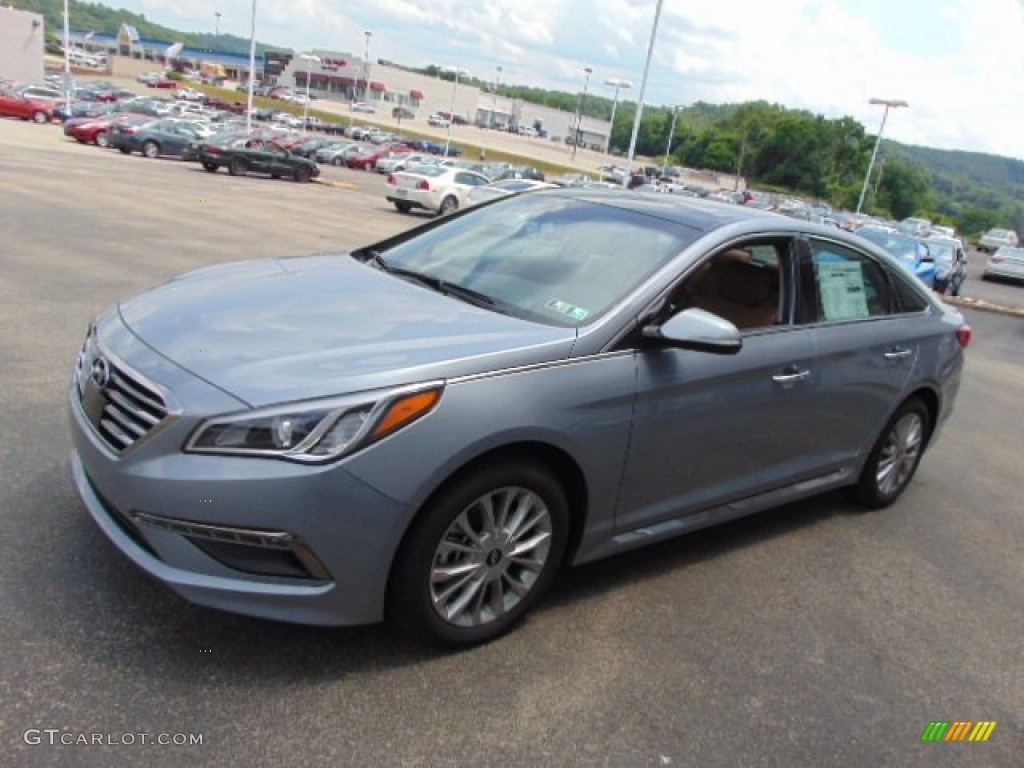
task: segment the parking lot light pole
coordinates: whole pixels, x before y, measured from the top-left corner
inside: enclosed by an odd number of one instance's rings
[[[363,78],[364,83],[363,88],[363,101],[368,103],[369,79],[369,70],[370,66],[369,59],[369,46],[372,35],[372,31],[364,31],[365,40],[364,49]]]
[[[610,150],[610,143],[613,131],[620,89],[627,89],[632,88],[632,82],[627,80],[619,79],[605,79],[605,85],[614,87],[613,107],[611,114],[609,131],[606,140],[601,164],[602,168],[602,176],[604,172],[603,169],[607,164],[608,155]]]
[[[306,135],[308,128],[308,115],[310,96],[310,83],[311,79],[310,68],[311,63],[319,64],[321,60],[319,56],[311,53],[299,53],[298,58],[306,61],[305,80],[305,98],[303,114],[303,135]]]
[[[626,187],[629,183],[642,116],[645,96],[651,62],[656,42],[657,32],[664,0],[658,0],[654,19],[650,35],[643,74],[631,138],[627,156],[627,160],[622,185]]]
[[[500,65],[495,68],[495,74],[494,87],[492,93],[492,107],[489,118],[488,125],[490,128],[494,129],[496,125],[496,101],[502,67]]]
[[[576,155],[577,147],[579,143],[581,134],[581,124],[583,108],[588,88],[590,76],[594,70],[590,67],[584,68],[585,76],[585,80],[584,87],[579,100],[578,105],[575,124],[575,128],[572,145],[572,158],[575,159]]]
[[[865,177],[855,213],[860,214],[863,207],[873,168],[879,149],[887,118],[889,108],[909,107],[908,102],[901,100],[890,100],[873,98],[869,100],[869,104],[874,105],[883,105],[884,109],[880,127],[876,139]]]
[[[255,63],[255,33],[256,11],[256,0],[252,0],[251,7],[250,39],[249,66],[249,77],[247,99],[246,124],[246,132],[251,134],[252,128],[252,116],[254,101]]]
[[[65,113],[70,116],[71,101],[72,79],[70,67],[70,42],[69,19],[69,0],[64,0],[63,16],[64,64],[64,83],[65,105]]]
[[[452,99],[450,112],[448,118],[447,134],[444,152],[444,156],[448,158],[451,142],[451,137],[454,120],[456,105],[456,98],[459,80],[460,75],[469,75],[466,71],[461,68],[455,67],[453,68],[446,68],[446,71],[454,72],[454,82],[452,94]]]
[[[673,106],[673,114],[664,160],[662,167],[662,175],[663,177],[667,169],[668,161],[671,151],[671,147],[676,128],[680,106]]]

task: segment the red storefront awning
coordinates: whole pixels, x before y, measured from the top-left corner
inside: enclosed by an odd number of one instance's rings
[[[377,92],[382,92],[387,90],[385,84],[380,82],[372,81],[370,83],[370,89]]]
[[[418,90],[412,89],[409,93],[410,98],[421,102],[424,98],[424,93]]]

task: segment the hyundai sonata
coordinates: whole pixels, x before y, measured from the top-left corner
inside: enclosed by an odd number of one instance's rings
[[[954,406],[970,330],[959,313],[935,299],[907,268],[870,242],[814,223],[710,201],[617,191],[546,190],[470,208],[355,252],[226,264],[187,274],[102,312],[88,330],[70,384],[73,474],[80,495],[98,526],[134,564],[195,603],[278,620],[331,625],[370,623],[389,617],[426,639],[459,645],[483,642],[510,629],[540,597],[562,563],[583,563],[842,486],[864,505],[882,508],[899,498]]]

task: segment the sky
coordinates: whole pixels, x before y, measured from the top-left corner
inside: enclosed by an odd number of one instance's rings
[[[883,109],[868,103],[873,98],[905,100],[909,108],[890,110],[884,136],[905,143],[992,153],[1024,160],[1024,0],[664,0],[645,99],[646,104],[730,103],[760,99],[833,117],[852,116],[877,134]],[[611,97],[614,90],[603,82],[611,77],[633,81],[625,98],[637,99],[658,0],[104,0],[104,4],[144,13],[149,20],[190,32],[213,32],[219,11],[221,31],[248,38],[252,4],[256,2],[256,39],[298,50],[324,49],[363,55],[366,31],[370,31],[370,60],[384,58],[409,66],[437,65],[464,68],[478,78],[503,82],[580,92],[590,66],[589,92]]]

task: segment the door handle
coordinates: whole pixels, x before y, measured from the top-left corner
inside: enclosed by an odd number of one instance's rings
[[[908,349],[895,348],[891,350],[884,352],[884,357],[888,360],[897,360],[908,357],[912,354],[912,350]]]
[[[788,368],[783,374],[772,375],[773,382],[781,384],[789,384],[805,380],[810,377],[810,370],[798,370],[794,368]]]

